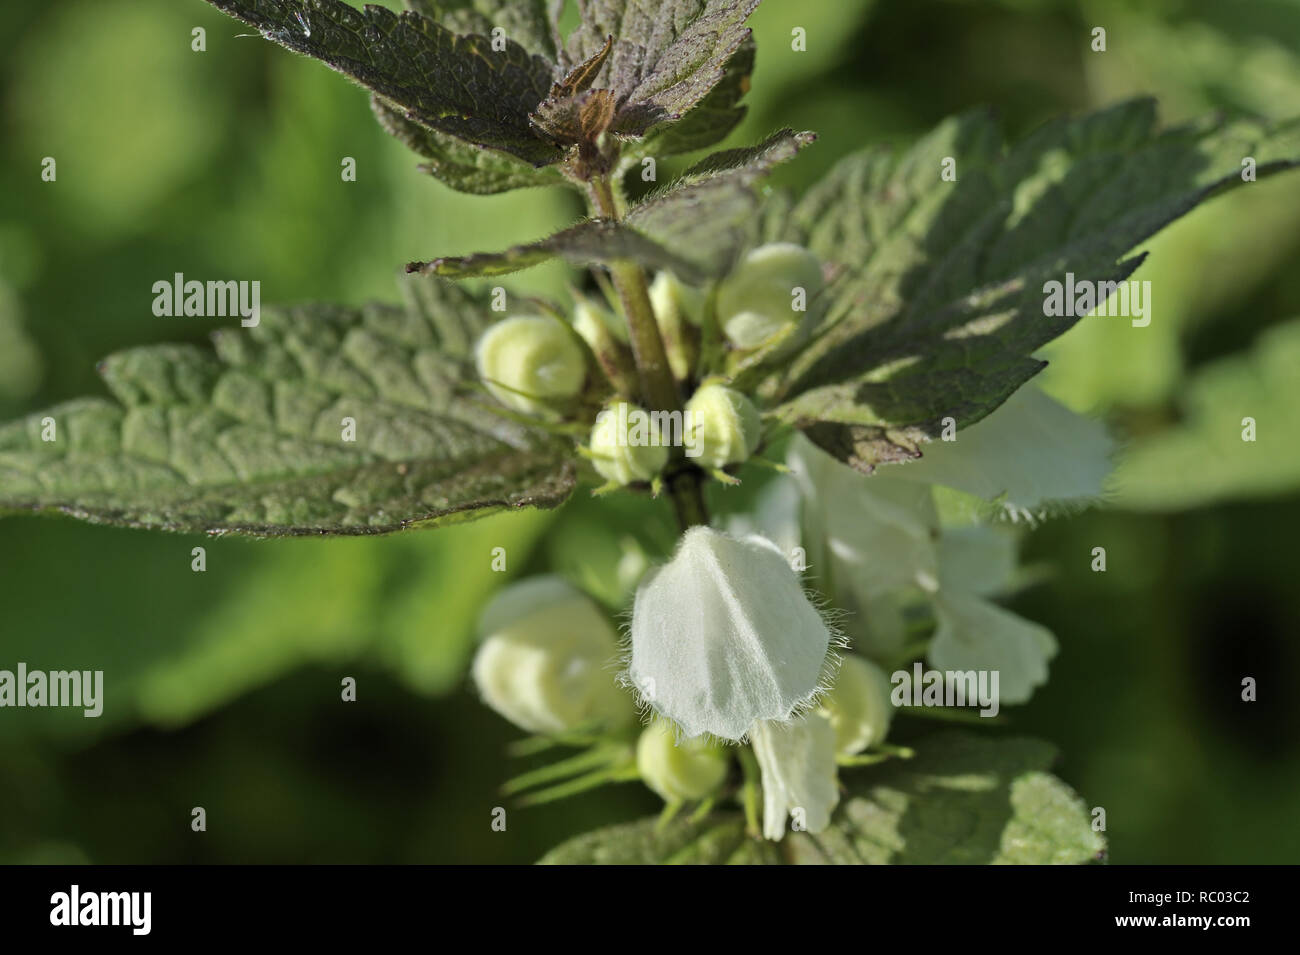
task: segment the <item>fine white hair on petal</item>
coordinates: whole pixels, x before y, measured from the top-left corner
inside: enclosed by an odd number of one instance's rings
[[[723,740],[739,741],[760,720],[785,721],[815,701],[826,684],[828,654],[834,639],[830,628],[804,592],[800,579],[778,547],[761,537],[736,538],[708,527],[694,527],[685,532],[671,561],[643,580],[634,602],[627,681],[655,712],[677,723],[686,739],[707,733]]]
[[[839,800],[836,757],[836,733],[830,721],[820,713],[810,713],[795,721],[786,723],[760,721],[751,729],[750,738],[760,770],[764,802],[763,828],[766,839],[780,841],[785,834],[787,816],[798,812],[803,829],[810,832],[820,832],[829,825],[831,814]]]

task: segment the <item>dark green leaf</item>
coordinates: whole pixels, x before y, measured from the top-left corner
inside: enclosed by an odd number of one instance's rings
[[[507,508],[557,505],[575,483],[570,449],[545,434],[503,419],[463,392],[469,349],[490,315],[485,305],[457,288],[427,278],[415,280],[407,308],[311,306],[263,311],[257,327],[224,329],[215,334],[216,354],[189,346],[155,346],[128,350],[106,359],[99,369],[117,401],[79,399],[0,427],[0,509],[63,512],[89,521],[172,530],[260,535],[383,533],[430,522],[467,519]],[[45,417],[54,418],[56,441],[42,441]],[[355,419],[355,441],[343,439],[343,418]]]
[[[732,57],[751,34],[745,22],[760,0],[619,0],[577,0],[583,25],[569,38],[562,64],[566,70],[591,58],[612,35],[615,45],[595,84],[613,91],[619,108],[613,131],[638,138],[659,123],[677,121],[699,104],[723,79]]]
[[[677,122],[657,127],[629,152],[633,158],[649,155],[664,157],[705,149],[725,139],[743,119],[747,111],[740,101],[750,88],[750,78],[754,68],[755,44],[748,39],[733,55],[726,67],[723,78],[704,99]]]
[[[494,194],[516,189],[564,183],[555,165],[538,168],[499,152],[471,145],[408,120],[397,110],[387,105],[378,96],[371,96],[372,110],[385,130],[428,161],[418,167],[458,191],[479,195]]]
[[[1141,254],[1127,257],[1136,245],[1217,192],[1241,184],[1242,159],[1254,157],[1260,178],[1300,163],[1300,124],[1208,121],[1157,133],[1153,103],[1142,99],[1076,119],[1050,123],[1008,152],[989,117],[977,113],[947,121],[900,158],[875,149],[846,159],[793,210],[787,229],[832,265],[828,312],[811,344],[787,370],[764,386],[780,417],[802,428],[825,449],[860,468],[919,454],[920,444],[936,435],[949,415],[963,428],[983,418],[1042,367],[1032,352],[1071,327],[1076,319],[1043,315],[1044,282],[1063,280],[1067,271],[1096,282],[1125,280],[1141,262]],[[944,158],[956,159],[956,183],[939,179]]]
[[[587,220],[540,241],[498,252],[439,259],[427,265],[411,263],[409,271],[426,270],[451,278],[500,275],[535,265],[558,256],[580,266],[629,259],[651,269],[671,269],[683,280],[697,285],[728,270],[741,246],[750,239],[762,205],[756,187],[775,165],[793,158],[799,150],[815,140],[814,134],[781,130],[759,145],[716,154],[689,170],[680,181],[631,207],[622,221]]]
[[[553,64],[507,36],[502,51],[494,50],[491,37],[477,35],[459,36],[428,17],[409,11],[399,14],[371,4],[360,11],[334,0],[209,0],[213,5],[257,28],[265,37],[293,51],[317,58],[404,111],[406,119],[474,145],[498,149],[540,167],[563,158],[559,147],[539,136],[530,124],[529,115],[547,95],[553,80]]]
[[[447,278],[490,277],[510,273],[542,263],[558,256],[580,266],[630,259],[652,268],[674,270],[685,279],[702,280],[704,275],[690,258],[683,258],[636,229],[608,220],[588,220],[537,242],[513,247],[502,252],[443,258],[429,263],[410,263],[408,271],[428,271]]]
[[[557,56],[557,45],[546,7],[546,0],[406,0],[406,7],[439,23],[454,33],[490,36],[493,29],[499,27],[506,37],[516,42],[528,52],[554,62]]]

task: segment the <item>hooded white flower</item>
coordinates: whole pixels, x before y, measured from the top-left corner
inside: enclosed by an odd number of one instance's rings
[[[562,732],[596,720],[615,725],[630,723],[634,710],[630,699],[608,666],[617,655],[616,631],[587,597],[557,576],[540,576],[517,583],[502,590],[484,610],[480,624],[482,641],[472,665],[472,675],[483,700],[500,714],[527,731],[537,733]]]
[[[787,817],[792,818],[798,829],[816,833],[826,828],[839,798],[836,761],[836,733],[829,720],[819,713],[811,713],[792,722],[783,723],[764,721],[754,725],[749,736],[760,768],[764,803],[763,823],[764,837],[778,842],[785,834]]]
[[[786,720],[817,696],[831,640],[830,630],[805,594],[800,579],[777,546],[762,537],[735,538],[707,527],[694,527],[685,532],[672,561],[648,575],[639,588],[634,602],[628,680],[655,711],[679,724],[686,738],[708,733],[723,739],[740,740],[758,720]]]

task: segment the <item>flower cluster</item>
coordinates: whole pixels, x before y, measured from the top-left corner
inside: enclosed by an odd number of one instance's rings
[[[711,526],[690,526],[658,567],[639,559],[630,619],[621,648],[609,609],[555,576],[524,580],[503,590],[484,613],[473,676],[483,701],[519,727],[542,738],[587,748],[584,754],[521,778],[524,784],[553,783],[532,801],[566,795],[609,780],[639,778],[671,809],[733,796],[751,810],[751,831],[777,841],[790,829],[817,832],[829,825],[841,793],[840,770],[911,755],[909,749],[886,742],[908,678],[895,668],[923,657],[938,669],[999,670],[1003,703],[1023,702],[1044,679],[1055,645],[1050,634],[989,601],[1018,585],[1015,538],[1004,529],[952,518],[952,498],[927,471],[906,466],[868,477],[849,469],[797,434],[786,442],[786,458],[749,508]],[[803,248],[778,243],[751,250],[707,298],[664,271],[648,290],[674,376],[689,395],[681,443],[693,466],[734,484],[733,470],[764,448],[764,421],[752,399],[729,384],[724,373],[757,349],[780,355],[807,334],[810,313],[795,304],[815,302],[823,284],[821,264]],[[511,410],[544,420],[576,422],[594,412],[585,453],[604,486],[658,486],[676,453],[662,422],[632,401],[627,322],[617,309],[580,301],[571,325],[555,317],[517,316],[494,325],[477,346],[479,373],[492,394]],[[704,327],[712,322],[727,345],[710,356]],[[967,443],[963,453],[980,454],[979,440]]]

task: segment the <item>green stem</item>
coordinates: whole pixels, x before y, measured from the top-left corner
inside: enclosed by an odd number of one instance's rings
[[[629,338],[637,371],[641,402],[650,411],[681,411],[681,399],[649,297],[648,285],[644,271],[635,261],[623,260],[609,265],[609,272],[628,322]],[[683,448],[674,448],[672,461],[665,476],[665,482],[682,529],[710,523],[703,495],[703,474],[684,458]],[[589,182],[589,197],[592,214],[618,222],[622,216],[610,178],[597,177]]]

